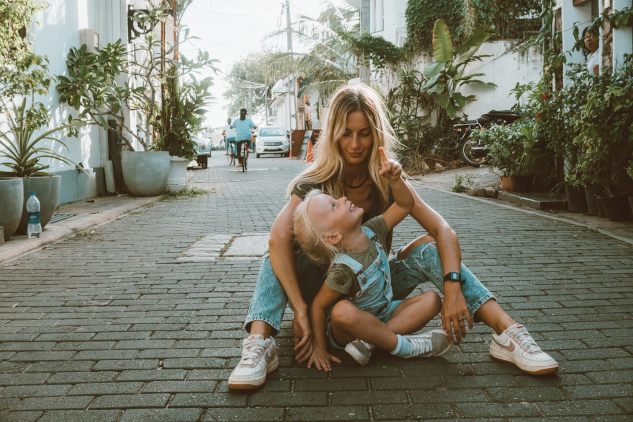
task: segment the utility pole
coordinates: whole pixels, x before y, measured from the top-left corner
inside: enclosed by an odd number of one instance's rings
[[[370,32],[370,0],[361,0],[360,21],[360,31],[361,35]],[[369,68],[362,63],[359,63],[359,78],[362,83],[369,84],[370,80],[370,75]],[[364,61],[364,57],[360,57],[359,59]]]
[[[297,115],[296,107],[297,103],[295,89],[296,91],[296,84],[294,76],[294,70],[290,77],[290,87],[288,95],[289,127],[288,129],[292,131],[292,118],[294,117],[296,123],[296,113]],[[290,4],[289,0],[286,0],[287,30],[287,47],[292,63],[294,60],[292,54],[293,51],[292,46],[291,17],[290,16]]]

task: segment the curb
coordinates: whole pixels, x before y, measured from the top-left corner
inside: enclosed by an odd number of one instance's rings
[[[132,202],[127,203],[113,209],[95,214],[86,214],[77,216],[62,222],[47,225],[40,238],[32,239],[24,238],[6,242],[0,249],[0,265],[34,251],[39,250],[48,245],[64,240],[75,233],[96,226],[108,223],[133,210],[158,201],[160,196],[155,197],[143,198],[137,198]]]
[[[624,237],[616,234],[608,230],[599,227],[595,225],[589,224],[563,217],[554,216],[543,213],[536,210],[528,210],[517,206],[502,204],[491,200],[491,198],[482,198],[460,193],[456,193],[448,190],[427,185],[420,182],[421,181],[414,180],[419,187],[456,196],[481,202],[530,214],[586,228],[618,240],[631,244],[633,244],[633,238]]]

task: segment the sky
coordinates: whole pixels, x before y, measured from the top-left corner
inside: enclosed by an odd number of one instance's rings
[[[214,76],[214,85],[211,90],[216,102],[208,108],[207,125],[218,127],[224,125],[227,117],[234,118],[238,116],[228,116],[223,107],[228,103],[221,95],[228,88],[224,77],[238,58],[244,57],[251,52],[274,49],[286,49],[286,38],[285,34],[277,40],[265,39],[267,35],[286,27],[285,0],[194,0],[185,13],[182,22],[190,31],[190,35],[200,38],[180,47],[183,55],[194,59],[198,48],[209,53],[210,57],[220,60],[217,66],[220,71],[216,76],[212,72],[201,76]],[[290,0],[291,18],[296,19],[299,13],[316,18],[324,4],[322,0]],[[336,5],[342,1],[334,1]]]

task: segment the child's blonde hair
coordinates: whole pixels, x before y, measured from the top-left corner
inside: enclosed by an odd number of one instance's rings
[[[302,203],[297,206],[295,210],[293,223],[294,229],[294,237],[302,251],[314,262],[321,267],[328,268],[330,267],[336,254],[340,252],[336,246],[326,243],[324,239],[329,233],[323,233],[318,230],[311,221],[308,216],[307,209],[311,201],[314,197],[323,193],[322,191],[315,189],[307,194]]]

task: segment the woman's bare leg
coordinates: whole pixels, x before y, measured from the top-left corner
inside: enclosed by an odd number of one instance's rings
[[[265,339],[271,335],[272,331],[272,327],[264,321],[256,320],[251,322],[250,329],[250,335],[256,335],[258,334],[264,336]]]

